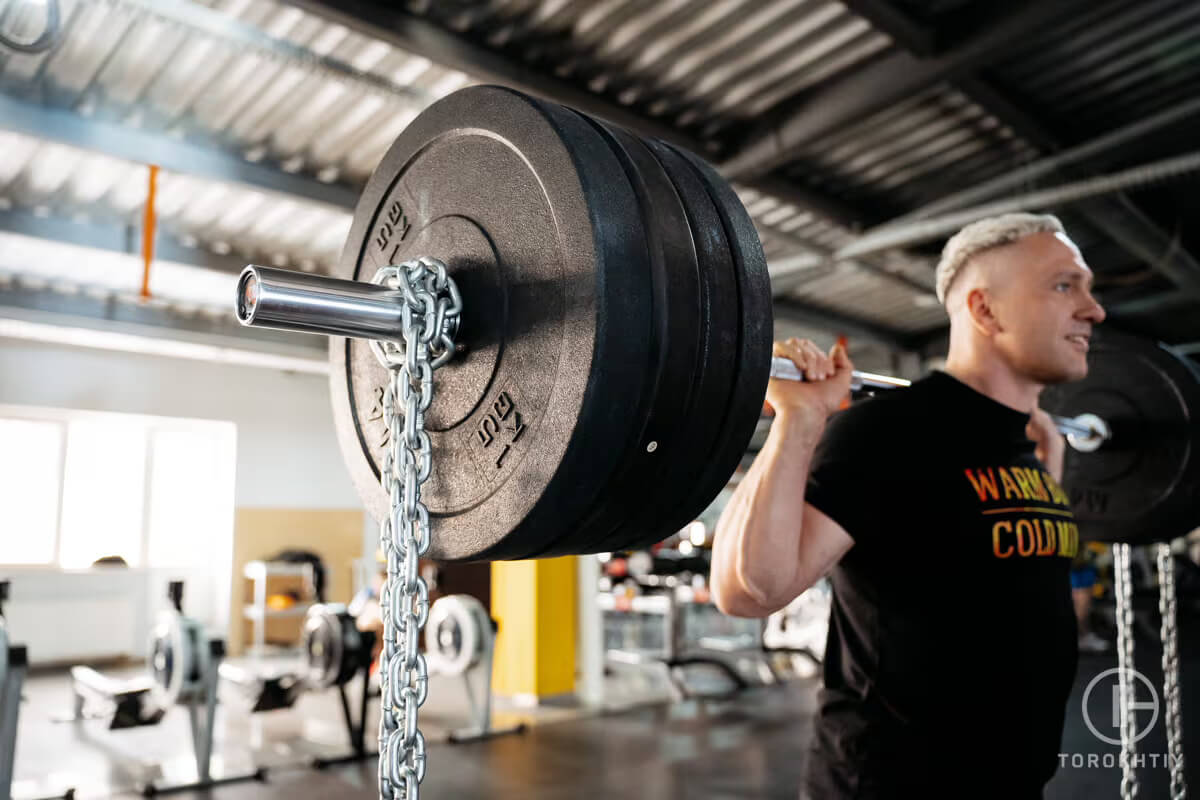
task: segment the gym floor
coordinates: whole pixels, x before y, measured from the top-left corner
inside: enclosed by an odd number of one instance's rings
[[[804,769],[818,681],[798,678],[784,686],[750,690],[729,701],[657,702],[599,715],[549,707],[523,717],[534,724],[524,733],[471,744],[450,745],[437,741],[465,712],[451,704],[462,694],[436,677],[421,721],[429,739],[429,771],[421,792],[427,800],[454,798],[576,798],[582,795],[662,798],[796,798]],[[186,715],[176,708],[159,726],[111,733],[97,720],[80,725],[49,721],[44,710],[70,705],[65,675],[37,675],[28,681],[18,743],[15,797],[34,797],[77,785],[77,796],[131,796],[136,785],[159,768],[138,766],[162,763],[165,769],[187,769],[190,752]],[[375,760],[316,771],[303,765],[305,755],[345,752],[345,733],[334,693],[304,696],[294,709],[250,717],[226,702],[219,713],[216,753],[231,772],[261,764],[270,767],[267,783],[247,782],[174,796],[303,800],[328,797],[374,797]],[[1115,665],[1115,655],[1083,655],[1068,713],[1062,753],[1082,756],[1083,767],[1064,766],[1046,790],[1046,800],[1118,798],[1119,769],[1102,765],[1106,753],[1113,759],[1119,748],[1100,742],[1086,729],[1080,709],[1084,691],[1091,679]],[[1185,676],[1200,670],[1200,615],[1180,613],[1181,670]],[[1200,694],[1183,686],[1184,741],[1196,741],[1200,733]],[[1169,777],[1163,768],[1140,770],[1142,798],[1167,797]],[[1161,682],[1160,651],[1149,646],[1137,650],[1136,665],[1153,684]],[[1161,715],[1155,726],[1139,744],[1139,753],[1165,753]],[[1093,720],[1111,719],[1111,692],[1095,692],[1090,705]],[[1190,784],[1200,780],[1197,757],[1188,762]],[[514,713],[501,711],[498,724],[513,720]],[[1099,766],[1087,767],[1088,755],[1098,756]],[[976,722],[964,719],[964,731]]]

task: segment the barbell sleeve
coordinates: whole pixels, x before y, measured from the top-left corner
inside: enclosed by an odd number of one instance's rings
[[[1071,444],[1078,449],[1086,449],[1089,444],[1096,444],[1111,438],[1111,432],[1104,422],[1093,415],[1083,415],[1079,418],[1070,418],[1051,414],[1050,416],[1058,430],[1069,438]],[[854,370],[851,379],[851,392],[858,392],[864,390],[903,388],[911,385],[911,381],[889,376]],[[770,377],[787,380],[804,381],[803,372],[789,359],[781,357],[772,357]]]
[[[241,325],[374,340],[398,340],[401,329],[402,294],[399,290],[372,283],[339,279],[248,264],[238,280],[236,312]]]

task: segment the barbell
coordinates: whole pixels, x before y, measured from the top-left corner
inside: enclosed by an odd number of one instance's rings
[[[1056,427],[1071,443],[1077,449],[1093,449],[1112,436],[1105,421],[1094,415],[1083,415],[1073,418],[1052,414],[1050,416]],[[850,388],[851,394],[906,387],[912,384],[910,380],[856,370],[852,370]],[[796,381],[804,381],[804,374],[789,358],[773,357],[771,362],[770,377]]]
[[[790,361],[771,363],[773,324],[766,260],[750,217],[729,185],[702,159],[666,143],[642,138],[576,111],[505,88],[476,85],[452,94],[428,107],[402,132],[367,182],[333,278],[248,266],[239,280],[235,310],[242,324],[329,335],[334,419],[347,465],[367,508],[378,520],[389,512],[379,473],[389,436],[381,405],[388,375],[371,351],[370,340],[398,340],[403,295],[369,281],[381,267],[429,256],[444,263],[462,295],[454,358],[434,373],[434,401],[425,419],[434,454],[432,473],[420,492],[434,522],[430,556],[442,560],[513,559],[639,548],[660,540],[688,523],[714,499],[741,460],[759,418],[769,375],[796,371]],[[1164,541],[1196,528],[1200,457],[1193,409],[1200,409],[1200,380],[1185,358],[1151,343],[1115,334],[1095,337],[1088,380],[1046,392],[1048,406],[1073,444],[1065,473],[1085,537],[1108,540]],[[861,372],[855,379],[862,388],[903,385],[899,380]]]

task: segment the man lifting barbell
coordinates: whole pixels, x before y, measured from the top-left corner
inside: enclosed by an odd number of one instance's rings
[[[776,342],[775,355],[789,357],[808,382],[771,380],[766,397],[777,415],[765,445],[721,516],[714,547],[713,588],[718,607],[731,615],[761,617],[783,607],[823,575],[830,574],[834,590],[825,670],[807,783],[812,798],[970,796],[1037,797],[1055,770],[1064,715],[1076,664],[1076,632],[1068,576],[1079,541],[1069,502],[1060,488],[1065,444],[1049,415],[1036,406],[1043,386],[1084,378],[1091,330],[1105,315],[1091,293],[1092,272],[1055,217],[1014,214],[970,224],[948,242],[937,270],[937,291],[951,318],[950,348],[944,371],[834,415],[850,386],[852,363],[841,347],[824,354],[810,341]]]
[[[417,641],[430,600],[416,560],[503,560],[636,549],[664,539],[709,506],[743,456],[760,416],[769,377],[819,379],[794,393],[776,380],[769,395],[782,411],[770,444],[726,518],[717,564],[725,608],[760,615],[831,565],[839,595],[814,776],[821,797],[925,783],[934,792],[1034,794],[1049,775],[1075,652],[1066,571],[1080,536],[1114,543],[1119,653],[1125,701],[1132,658],[1127,542],[1166,542],[1200,525],[1200,374],[1179,354],[1154,342],[1107,331],[1090,343],[1086,334],[1104,314],[1090,297],[1090,273],[1054,218],[1026,217],[969,230],[951,246],[940,272],[954,320],[949,371],[835,419],[816,446],[832,403],[849,385],[885,389],[908,381],[849,372],[849,359],[801,346],[795,360],[771,357],[772,299],[765,255],[750,217],[731,185],[695,155],[511,89],[473,85],[431,104],[399,136],[367,183],[333,278],[248,266],[239,280],[236,309],[241,324],[330,335],[331,392],[340,445],[363,501],[378,521],[388,569],[380,600],[385,641],[381,679],[380,796],[416,799],[426,758],[415,716],[429,684]],[[1177,653],[1169,554],[1160,547],[1164,650]],[[1166,715],[1174,785],[1182,786],[1182,737],[1177,713]],[[1166,658],[1164,693],[1178,698],[1178,659]],[[937,733],[966,727],[973,746]],[[1124,752],[1133,753],[1132,726],[1123,726]],[[1067,458],[1052,426],[1067,434]],[[1030,640],[1029,656],[1009,653]]]

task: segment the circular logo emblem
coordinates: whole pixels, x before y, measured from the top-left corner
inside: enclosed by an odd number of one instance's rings
[[[1082,702],[1083,719],[1088,729],[1100,740],[1113,745],[1121,745],[1119,736],[1121,703],[1119,684],[1120,668],[1111,668],[1096,675],[1088,684],[1083,695]],[[1089,713],[1089,699],[1094,689],[1103,683],[1111,686],[1112,700],[1111,705],[1112,713],[1110,729],[1116,731],[1118,736],[1114,738],[1101,733],[1094,724]],[[1133,677],[1147,688],[1151,699],[1147,701],[1131,700],[1129,712],[1133,713],[1148,709],[1152,711],[1148,723],[1137,727],[1134,742],[1140,741],[1153,727],[1159,715],[1159,697],[1153,684],[1142,674],[1136,670],[1128,670]],[[1132,688],[1136,689],[1136,682]]]

